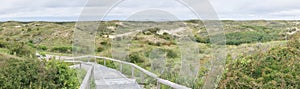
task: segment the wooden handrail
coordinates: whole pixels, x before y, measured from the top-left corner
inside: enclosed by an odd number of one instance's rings
[[[157,82],[171,87],[177,89],[192,89],[182,85],[180,85],[164,79],[159,78],[157,75],[151,72],[148,72],[150,71],[144,69],[139,66],[136,65],[132,63],[127,62],[114,59],[106,57],[96,56],[80,56],[78,57],[74,57],[64,58],[67,59],[73,59],[88,58],[93,58],[104,59],[104,61],[105,63],[107,59],[108,60],[116,62],[123,64],[129,65],[135,68],[151,77],[157,80]],[[78,62],[77,60],[76,62]]]
[[[89,80],[91,79],[93,72],[94,67],[92,65],[91,68],[88,69],[86,75],[83,80],[80,86],[80,89],[89,89],[90,88],[89,84],[90,86],[90,81]],[[80,65],[81,65],[81,64],[80,63]]]

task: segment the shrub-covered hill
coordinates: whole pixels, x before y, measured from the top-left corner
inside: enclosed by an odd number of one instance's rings
[[[76,22],[17,22],[11,21],[9,22],[0,22],[0,39],[8,41],[14,41],[23,42],[35,48],[48,51],[57,52],[65,52],[70,53],[70,49],[69,49],[72,45],[73,34]],[[225,34],[227,38],[227,45],[237,45],[258,42],[265,42],[277,40],[284,40],[288,30],[293,30],[292,27],[296,27],[300,28],[298,25],[294,25],[294,21],[221,21],[224,28]],[[193,30],[193,34],[195,34],[195,41],[201,43],[209,43],[209,36],[203,24],[195,23],[191,21],[179,22],[166,22],[162,23],[142,22],[132,22],[110,21],[105,22],[100,22],[101,26],[98,30],[97,38],[105,38],[102,36],[108,35],[112,35],[117,34],[124,31],[141,30],[145,30],[143,26],[152,27],[157,27],[161,30],[172,29],[176,29],[180,27],[184,23],[188,27]],[[151,35],[147,35],[148,34],[140,36],[147,39],[144,40],[152,40],[149,38],[156,38]],[[155,37],[161,40],[170,40],[170,37],[165,36],[163,37]],[[95,41],[100,43],[101,39]],[[56,49],[63,49],[61,51]],[[97,43],[96,46],[100,46]]]
[[[226,71],[222,80],[219,85],[219,88],[231,88],[246,89],[253,88],[272,89],[276,88],[291,89],[299,89],[300,87],[300,35],[299,33],[295,35],[294,34],[294,38],[290,40],[287,47],[280,47],[274,48],[266,52],[257,53],[253,55],[246,56],[239,59],[233,60],[229,55]]]
[[[280,56],[274,58],[288,58],[291,56],[285,56],[277,52],[289,52],[285,55],[296,55],[292,52],[296,52],[298,42],[289,42],[295,46],[270,49],[264,45],[270,45],[270,48],[275,46],[276,48],[277,43],[286,43],[280,41],[284,40],[288,31],[294,32],[296,27],[300,27],[299,25],[293,25],[295,21],[222,21],[223,23],[227,44],[232,51],[228,52],[233,55],[227,60],[236,59],[235,61],[228,61],[227,65],[228,69],[224,78],[220,84],[220,88],[251,88],[260,87],[265,88],[262,86],[274,81],[266,78],[259,81],[257,77],[253,77],[253,73],[256,76],[264,76],[259,72],[252,73],[256,68],[260,68],[261,71],[265,71],[269,68],[273,68],[260,61],[281,64],[283,64],[278,66],[285,68],[292,68],[288,65],[284,65],[290,62],[290,60],[276,60],[271,58],[274,56]],[[137,34],[132,36],[132,45],[124,50],[129,52],[128,57],[124,58],[126,61],[134,63],[148,70],[151,70],[151,61],[147,58],[154,49],[158,48],[163,50],[166,54],[167,67],[168,71],[165,71],[164,74],[159,74],[162,78],[197,89],[203,85],[202,76],[205,76],[207,69],[205,63],[209,63],[209,59],[211,59],[213,51],[209,42],[209,36],[203,24],[198,24],[191,21],[185,21],[186,25],[191,29],[195,39],[194,40],[199,46],[199,55],[203,58],[199,58],[200,62],[201,67],[199,71],[199,77],[193,83],[187,82],[183,82],[180,78],[179,74],[181,59],[180,50],[176,44],[176,39],[168,33],[157,34],[157,32],[171,29],[172,30],[177,29],[179,25],[175,23],[167,23],[131,22],[105,22],[101,23],[102,27],[102,33],[101,31],[97,34],[95,46],[97,52],[96,55],[111,57],[112,55],[112,45],[117,45],[110,39],[108,35],[119,35],[118,27],[126,31],[131,31],[136,29],[143,30]],[[72,53],[72,42],[75,23],[73,22],[4,22],[0,24],[0,53],[8,54],[29,59],[35,58],[34,57],[36,50],[49,53],[55,52],[56,53]],[[254,44],[262,41],[263,46],[269,50],[268,52],[261,52],[254,55],[247,52],[253,50],[260,49],[263,47],[258,47],[254,49]],[[18,61],[15,63],[21,63],[25,69],[30,65],[25,64],[26,61]],[[279,69],[271,69],[278,73],[285,73],[286,71]],[[12,70],[19,71],[18,68],[11,65],[5,65],[9,68],[16,68]],[[33,63],[46,65],[48,63],[37,61]],[[42,66],[33,65],[32,68],[37,70],[37,66],[46,69]],[[139,25],[146,25],[150,29],[146,29]],[[288,71],[288,74],[299,73],[297,72]],[[36,73],[38,79],[43,74]],[[249,69],[249,66],[253,66],[255,64],[255,68]],[[23,77],[28,77],[26,74],[19,76]],[[298,78],[289,78],[293,81]],[[43,85],[35,85],[44,88]],[[280,81],[275,80],[277,85]],[[3,72],[10,70],[6,68]],[[295,29],[288,29],[288,27],[293,28],[295,27]],[[240,57],[239,53],[243,53],[241,57]],[[290,82],[285,84],[290,85]],[[248,56],[242,56],[244,55],[250,55]],[[250,72],[245,70],[251,70]],[[14,71],[11,71],[14,75]],[[12,86],[7,87],[11,88]]]

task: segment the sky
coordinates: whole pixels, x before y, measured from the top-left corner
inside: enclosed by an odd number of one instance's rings
[[[76,21],[80,18],[87,8],[93,8],[97,10],[110,8],[109,3],[99,3],[98,0],[40,0],[1,0],[0,7],[0,21]],[[300,0],[209,0],[210,4],[217,15],[219,19],[224,20],[281,20],[296,20],[300,19]],[[106,15],[105,20],[124,20],[132,18],[134,15],[136,19],[138,15],[135,14],[142,14],[146,12],[151,14],[153,12],[158,11],[156,14],[160,15],[166,13],[172,14],[180,20],[185,19],[196,19],[195,15],[193,15],[192,11],[185,6],[174,2],[176,0],[124,0],[123,2],[112,8],[110,12]],[[91,14],[90,20],[100,19],[95,15],[93,19]],[[98,11],[91,9],[93,13]],[[163,18],[168,18],[168,16],[164,16]],[[173,17],[168,19],[174,19]],[[140,12],[133,12],[138,11]]]

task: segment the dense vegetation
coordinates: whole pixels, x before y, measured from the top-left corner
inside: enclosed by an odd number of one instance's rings
[[[80,84],[76,75],[76,71],[74,69],[70,69],[66,63],[61,62],[54,60],[46,61],[37,59],[35,55],[36,49],[25,42],[20,42],[11,40],[5,41],[7,40],[1,40],[0,38],[0,88],[3,89],[20,89],[18,88],[28,89],[61,88],[66,89],[73,88],[78,88]],[[40,46],[39,45],[38,50],[46,50],[48,49],[44,46]]]
[[[14,58],[1,56],[0,59],[1,60],[0,65],[0,88],[3,89],[20,89],[18,88],[27,89],[43,89],[47,88],[64,89],[74,89],[79,87],[79,82],[78,82],[75,70],[71,69],[64,63],[57,61],[53,60],[48,62],[35,59],[30,59]]]
[[[300,44],[297,35],[290,40],[287,33],[293,21],[223,21],[228,50],[227,67],[223,78],[219,84],[219,88],[299,88],[300,74],[299,54]],[[63,23],[33,22],[24,23],[20,22],[6,22],[0,24],[0,84],[0,88],[78,88],[78,83],[75,79],[74,70],[68,68],[66,64],[55,61],[42,61],[35,59],[35,53],[38,52],[43,55],[47,54],[60,55],[70,55],[72,52],[72,40],[73,30],[75,23]],[[180,74],[181,68],[181,60],[180,49],[176,40],[180,34],[175,35],[166,32],[158,34],[161,30],[175,30],[180,27],[180,22],[166,22],[158,23],[146,22],[142,23],[138,22],[129,22],[109,21],[101,23],[99,29],[99,33],[97,34],[95,47],[96,55],[110,57],[112,57],[112,41],[108,35],[115,35],[124,32],[132,31],[137,29],[143,31],[131,36],[131,45],[124,51],[128,51],[128,55],[121,60],[134,63],[156,74],[161,78],[196,89],[202,88],[204,82],[203,78],[209,70],[209,61],[212,57],[212,48],[210,44],[209,34],[206,30],[202,23],[199,25],[197,20],[186,21],[187,26],[192,29],[193,40],[199,48],[199,58],[200,66],[197,77],[192,79],[187,79]],[[153,49],[161,49],[166,59],[159,61],[165,64],[164,72],[158,72],[152,68],[153,61],[150,57]],[[145,78],[145,81],[137,81],[145,85],[146,89],[155,87],[156,81]],[[111,61],[106,61],[106,66],[116,69],[120,68],[118,63],[114,63]],[[131,67],[123,65],[123,72],[131,77]],[[278,44],[285,44],[285,39],[289,39],[288,46],[278,46]],[[169,89],[170,87],[161,85],[163,89]],[[98,60],[98,63],[104,64],[104,60]],[[137,80],[139,75],[135,73]],[[289,31],[295,32],[298,29]],[[149,28],[143,27],[144,25]]]
[[[253,55],[246,56],[241,58],[242,59],[232,59],[230,56],[228,57],[227,70],[224,76],[224,78],[221,82],[219,88],[243,88],[241,89],[250,88],[263,88],[267,89],[274,88],[296,89],[300,88],[300,53],[300,38],[299,40],[300,35],[299,33],[295,35],[294,35],[293,39],[290,40],[287,47],[280,47],[274,48],[266,52],[260,52]]]
[[[277,37],[275,36],[273,36],[269,34],[260,32],[246,31],[248,32],[238,32],[230,33],[226,34],[226,40],[227,38],[226,43],[229,45],[238,45],[247,43],[262,42],[267,42],[272,40],[274,38],[272,37]]]
[[[5,53],[9,54],[14,55],[21,57],[31,58],[35,58],[35,49],[31,47],[25,43],[24,42],[10,41],[5,41],[0,39],[0,47],[1,49],[5,49],[8,51]]]

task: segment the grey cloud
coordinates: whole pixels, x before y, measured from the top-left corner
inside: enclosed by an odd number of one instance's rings
[[[95,14],[99,11],[107,10],[110,6],[111,1],[118,1],[116,0],[101,0],[104,2],[100,4],[99,0],[89,0],[89,3],[87,3],[87,0],[2,0],[0,6],[0,18],[35,17],[76,17],[80,16],[81,10],[86,6],[84,9],[87,11],[82,15],[90,16],[103,14],[105,13],[101,13]],[[257,19],[266,18],[273,19],[294,17],[300,15],[300,0],[224,0],[210,0],[210,2],[214,8],[218,16],[222,19]],[[187,9],[183,6],[178,3],[174,0],[122,0],[125,1],[121,3],[111,11],[109,19],[117,19],[121,17],[126,17],[127,14],[133,14],[135,9],[141,10],[145,10],[145,8],[164,8],[162,9],[171,12],[169,13],[175,14],[179,16],[179,18],[195,18],[195,16]],[[200,2],[195,4],[201,4]]]
[[[271,19],[282,18],[284,15],[285,17],[285,18],[289,16],[293,18],[293,16],[297,16],[299,14],[295,13],[288,13],[282,14],[278,12],[289,12],[294,10],[298,10],[300,9],[300,5],[298,5],[300,2],[299,0],[246,0],[225,0],[227,1],[219,0],[211,0],[211,2],[217,12],[219,16],[230,18],[235,18],[232,16],[238,16],[242,17],[246,19],[249,18],[253,19],[267,18]],[[276,13],[278,14],[273,14]]]

